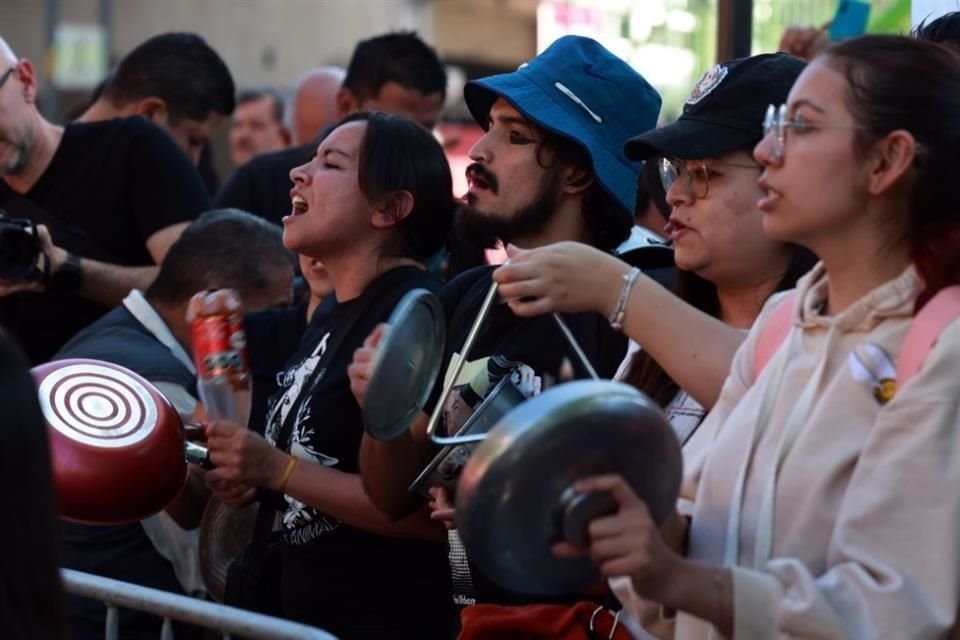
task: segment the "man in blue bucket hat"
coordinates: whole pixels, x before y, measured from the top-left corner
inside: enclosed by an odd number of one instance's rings
[[[469,153],[473,161],[466,171],[470,189],[457,219],[458,231],[474,242],[500,240],[526,249],[571,239],[611,251],[630,236],[639,165],[631,163],[622,152],[625,140],[655,127],[662,99],[653,87],[633,69],[592,39],[567,35],[514,72],[472,81],[464,88],[467,106],[486,132]],[[440,431],[456,433],[484,398],[504,377],[526,397],[560,380],[587,376],[551,317],[519,319],[504,305],[495,303],[444,408]],[[414,421],[410,434],[387,442],[364,436],[360,458],[365,491],[378,508],[396,518],[411,512],[423,502],[407,489],[436,451],[424,434],[428,416],[438,401],[446,374],[442,372],[424,409]],[[440,295],[448,319],[444,371],[460,351],[492,281],[492,267],[478,267],[452,279]],[[601,314],[583,313],[564,317],[600,377],[612,377],[625,353],[627,340]],[[378,338],[376,332],[356,355],[350,374],[353,390],[362,405]],[[458,601],[513,602],[512,598],[475,576],[476,593],[460,592]],[[448,496],[431,488],[436,507],[446,503]],[[434,482],[424,477],[414,490],[424,493]]]
[[[495,239],[529,248],[561,239],[575,239],[611,251],[629,237],[639,167],[623,154],[623,141],[655,127],[661,102],[657,91],[629,66],[592,39],[568,35],[554,42],[547,50],[514,72],[468,82],[464,91],[467,107],[486,133],[469,152],[474,162],[468,168],[467,205],[458,216],[459,232],[489,242]]]

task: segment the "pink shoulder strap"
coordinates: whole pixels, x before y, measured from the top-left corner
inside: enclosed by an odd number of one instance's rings
[[[896,376],[898,387],[902,385],[920,370],[925,359],[943,331],[950,323],[960,317],[960,285],[954,285],[942,289],[924,305],[914,317],[901,347],[898,359]]]
[[[754,358],[754,380],[758,379],[763,369],[786,338],[792,327],[791,320],[797,293],[793,291],[786,296],[772,313],[766,323],[761,329],[757,342]]]

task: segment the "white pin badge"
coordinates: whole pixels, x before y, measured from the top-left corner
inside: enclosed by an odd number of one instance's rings
[[[687,104],[693,105],[699,102],[716,88],[723,80],[727,76],[728,70],[724,65],[716,65],[705,73],[693,88],[689,96],[686,101]]]

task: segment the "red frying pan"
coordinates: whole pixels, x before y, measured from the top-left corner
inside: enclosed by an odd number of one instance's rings
[[[144,378],[120,366],[97,360],[71,359],[51,362],[33,368],[32,373],[37,384],[40,404],[49,432],[54,482],[58,495],[58,512],[63,518],[90,524],[118,524],[136,521],[160,511],[180,492],[187,478],[184,425],[171,404]]]

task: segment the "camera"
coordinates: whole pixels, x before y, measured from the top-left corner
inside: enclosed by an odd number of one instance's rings
[[[37,262],[40,251],[40,244],[35,225],[29,220],[23,219],[9,218],[5,210],[0,209],[0,279],[11,280],[39,280],[42,274],[36,267]]]

